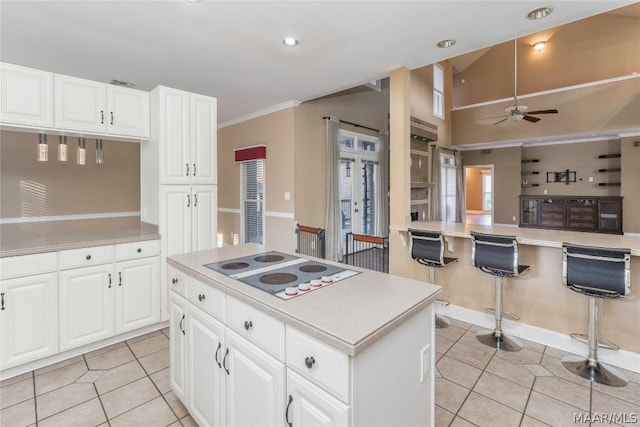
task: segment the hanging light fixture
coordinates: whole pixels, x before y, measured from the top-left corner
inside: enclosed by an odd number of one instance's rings
[[[48,149],[47,140],[46,142],[47,137],[46,134],[39,134],[38,151],[37,156],[37,160],[41,162],[45,162],[48,161]]]
[[[66,139],[66,136],[62,135],[59,137],[58,154],[58,161],[62,161],[66,162],[68,159],[68,147]]]
[[[78,140],[78,144],[77,155],[76,160],[78,165],[85,165],[86,161],[86,156],[85,139],[83,138],[79,138]]]
[[[102,164],[104,163],[103,152],[103,140],[101,139],[96,139],[96,163],[98,164]]]

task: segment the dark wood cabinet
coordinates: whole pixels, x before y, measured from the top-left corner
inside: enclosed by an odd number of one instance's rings
[[[520,197],[520,226],[525,227],[558,229],[572,231],[580,231],[622,234],[622,197],[552,196],[524,196]]]

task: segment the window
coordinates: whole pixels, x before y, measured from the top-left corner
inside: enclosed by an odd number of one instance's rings
[[[456,168],[455,156],[451,154],[440,153],[441,165],[441,195],[442,199],[441,210],[441,217],[443,222],[455,222],[456,218]]]
[[[483,199],[483,210],[488,211],[492,211],[492,176],[490,171],[482,172]]]
[[[243,243],[253,243],[264,244],[264,159],[247,161],[241,163],[240,191],[241,209],[241,235]]]
[[[444,114],[444,71],[442,67],[438,64],[434,64],[433,69],[433,115],[441,119],[445,119]]]

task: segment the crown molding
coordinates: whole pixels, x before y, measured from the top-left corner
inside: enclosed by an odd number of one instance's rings
[[[218,124],[218,129],[220,129],[237,124],[256,118],[276,112],[290,108],[294,108],[300,105],[303,101],[294,100],[290,100],[285,102],[261,109],[236,118],[225,121]]]

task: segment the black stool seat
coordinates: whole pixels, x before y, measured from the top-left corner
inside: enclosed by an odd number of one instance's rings
[[[444,236],[439,232],[416,230],[410,229],[409,232],[411,239],[410,251],[412,259],[423,265],[429,267],[430,282],[435,284],[435,269],[445,267],[457,261],[457,258],[444,257]],[[436,327],[443,328],[450,325],[449,319],[437,313],[435,315]],[[438,302],[448,305],[448,301],[439,299]]]
[[[623,374],[611,367],[599,362],[597,352],[599,346],[616,349],[615,345],[598,339],[598,324],[601,300],[605,298],[610,299],[621,298],[630,294],[630,250],[585,246],[563,243],[563,259],[562,282],[566,287],[573,291],[589,297],[589,327],[587,335],[573,334],[571,336],[581,341],[586,341],[589,347],[589,354],[587,358],[582,358],[575,356],[567,356],[562,359],[563,366],[575,374],[591,381],[611,386],[625,386],[627,381]]]

